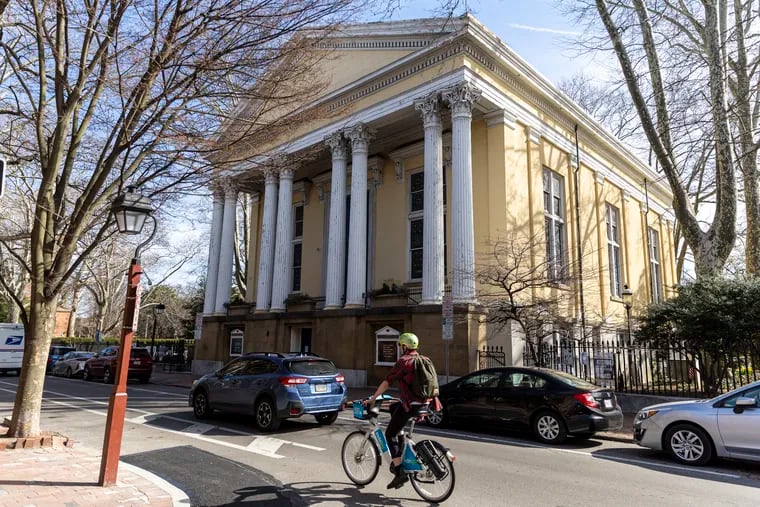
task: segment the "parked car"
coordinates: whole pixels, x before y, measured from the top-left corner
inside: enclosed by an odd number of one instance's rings
[[[480,370],[462,377],[440,387],[442,410],[431,412],[427,419],[429,425],[442,426],[448,423],[463,422],[470,424],[475,420],[487,425],[510,430],[531,431],[539,441],[549,444],[560,444],[570,435],[587,438],[600,431],[621,429],[623,422],[623,415],[613,391],[587,382],[564,372],[540,368],[518,367],[503,367]]]
[[[214,410],[234,412],[254,415],[256,426],[263,431],[275,431],[283,419],[300,417],[306,414],[312,414],[320,425],[331,425],[337,418],[339,411],[347,400],[347,388],[344,382],[344,377],[330,360],[312,355],[269,353],[250,353],[235,359],[216,372],[204,376],[193,383],[188,401],[198,419],[204,419],[211,416]]]
[[[83,372],[83,376],[84,380],[92,380],[97,378],[101,378],[105,384],[113,383],[117,372],[117,365],[119,353],[119,346],[111,346],[105,348],[102,352],[87,360],[84,365]],[[128,379],[135,379],[144,384],[149,382],[152,373],[153,363],[150,353],[146,348],[132,348],[130,351],[130,356],[128,372]]]
[[[634,440],[640,446],[666,451],[676,462],[688,465],[705,465],[715,457],[732,458],[760,462],[760,380],[708,400],[693,400],[652,405],[639,410],[633,422]]]
[[[51,371],[53,375],[61,375],[67,378],[77,377],[81,377],[83,374],[85,362],[89,359],[95,356],[96,353],[84,351],[70,351],[63,355],[64,356],[54,364]]]
[[[56,362],[62,358],[66,353],[71,352],[76,350],[75,347],[59,345],[52,345],[50,348],[46,368],[46,373],[50,373],[52,369]]]

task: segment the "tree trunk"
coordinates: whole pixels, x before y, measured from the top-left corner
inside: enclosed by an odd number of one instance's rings
[[[47,359],[53,335],[57,305],[57,298],[46,300],[40,297],[35,297],[35,293],[40,293],[32,289],[31,318],[25,333],[25,342],[22,369],[17,390],[9,435],[13,437],[34,437],[40,435],[40,415]]]

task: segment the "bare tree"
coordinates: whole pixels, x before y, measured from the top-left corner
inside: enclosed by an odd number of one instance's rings
[[[541,365],[544,358],[542,351],[546,338],[559,331],[570,336],[570,330],[581,322],[577,308],[580,286],[577,267],[562,262],[561,285],[556,278],[557,268],[556,260],[534,255],[546,245],[543,236],[530,238],[515,232],[493,241],[488,254],[484,254],[475,274],[481,288],[478,298],[487,310],[485,320],[498,331],[513,322],[519,326],[534,364]],[[590,330],[583,329],[574,339],[585,340],[590,336]],[[584,291],[587,297],[599,292],[590,285]],[[598,325],[605,320],[601,316],[594,316],[594,324]],[[592,282],[597,276],[586,273],[586,282]]]
[[[39,421],[45,366],[58,304],[64,286],[95,248],[114,233],[107,206],[130,183],[140,187],[143,193],[160,201],[196,189],[209,166],[204,160],[213,159],[221,170],[242,160],[254,160],[258,147],[315,110],[303,111],[298,107],[324,89],[316,66],[327,53],[319,49],[319,40],[366,6],[363,0],[136,0],[98,2],[30,0],[8,3],[0,48],[9,72],[3,83],[6,93],[0,97],[0,113],[17,125],[0,142],[12,162],[28,164],[26,176],[33,190],[34,220],[30,225],[29,301],[26,348],[9,434],[20,438],[39,434]],[[234,119],[236,127],[220,137],[208,136]],[[224,148],[224,161],[215,153]]]
[[[611,48],[619,64],[625,82],[657,164],[667,180],[674,195],[673,205],[680,232],[693,254],[697,276],[717,274],[723,267],[736,242],[737,195],[736,173],[741,167],[756,166],[756,151],[736,141],[739,129],[751,129],[752,118],[738,113],[737,100],[757,104],[757,83],[756,60],[742,60],[741,55],[757,55],[757,38],[746,34],[756,32],[758,20],[749,1],[697,0],[634,0],[612,3],[605,0],[587,0],[573,5],[573,9],[591,25],[585,33],[594,34],[593,27],[600,23],[605,34],[597,39],[587,38],[587,43],[598,48]],[[706,179],[714,179],[713,219],[705,225],[699,219],[689,193],[689,175],[699,168],[702,163]],[[757,221],[756,203],[747,206],[747,224]],[[757,263],[751,248],[747,248],[748,269]],[[754,198],[751,190],[744,195],[748,202]],[[742,76],[750,77],[739,85]],[[753,234],[749,226],[748,241]],[[746,50],[751,40],[752,51]]]

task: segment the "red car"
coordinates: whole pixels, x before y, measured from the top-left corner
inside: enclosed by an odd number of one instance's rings
[[[103,382],[107,384],[113,383],[116,376],[119,351],[119,346],[111,346],[106,348],[94,357],[86,361],[83,371],[83,376],[84,380],[92,380],[96,378],[102,378]],[[153,366],[153,361],[148,350],[144,348],[132,348],[130,352],[130,357],[128,375],[128,379],[138,379],[140,383],[144,384],[149,382]]]

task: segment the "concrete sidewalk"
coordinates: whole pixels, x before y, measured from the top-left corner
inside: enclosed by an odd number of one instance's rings
[[[101,460],[100,453],[87,448],[76,445],[72,447],[53,447],[0,450],[0,505],[5,507],[98,506],[114,505],[168,507],[189,506],[190,502],[185,494],[161,478],[140,468],[120,462],[117,483],[109,487],[101,487],[97,485]]]

